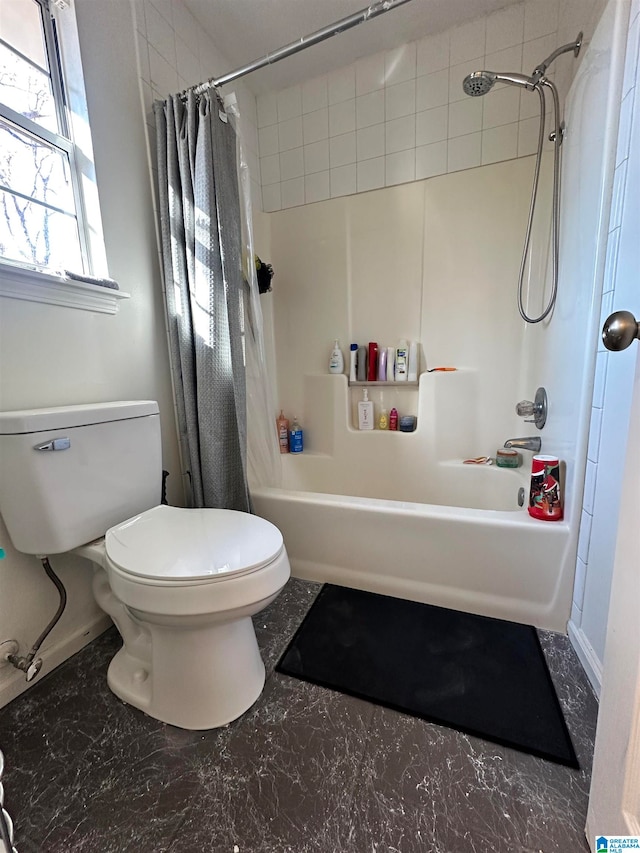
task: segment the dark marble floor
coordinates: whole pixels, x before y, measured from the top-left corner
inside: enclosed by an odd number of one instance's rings
[[[0,744],[6,757],[5,800],[15,825],[18,853],[334,853],[575,853],[589,850],[583,837],[597,708],[596,700],[566,638],[542,631],[542,641],[582,768],[576,771],[272,672],[275,664],[318,591],[318,585],[292,580],[276,602],[256,618],[256,630],[269,675],[259,701],[239,720],[224,729],[192,733],[164,725],[123,704],[106,687],[106,668],[120,641],[113,628],[0,712]]]

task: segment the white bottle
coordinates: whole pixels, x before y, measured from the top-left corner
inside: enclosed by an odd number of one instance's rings
[[[395,364],[395,382],[407,381],[407,342],[403,338],[399,343],[396,349]]]
[[[408,381],[415,382],[418,378],[419,367],[418,360],[419,362],[418,345],[416,341],[412,341],[409,345],[408,367],[407,376]]]
[[[339,342],[336,338],[334,342],[334,347],[331,354],[329,362],[329,372],[333,374],[342,374],[344,371],[344,360],[342,352],[339,346]]]
[[[364,399],[358,402],[358,425],[360,430],[374,430],[374,419],[373,402],[369,401],[368,396],[368,389],[364,388]]]
[[[358,344],[353,342],[350,346],[350,365],[349,382],[357,382],[357,368]]]
[[[388,382],[394,382],[395,356],[396,351],[394,347],[387,347],[387,374],[386,378]]]

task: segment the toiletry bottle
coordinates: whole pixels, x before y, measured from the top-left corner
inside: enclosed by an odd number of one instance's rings
[[[387,347],[387,375],[386,377],[387,381],[394,382],[395,357],[395,347]]]
[[[350,346],[350,362],[349,381],[353,382],[357,381],[357,367],[358,347],[357,343],[352,343]]]
[[[385,347],[380,347],[378,355],[377,381],[387,381],[387,351]]]
[[[329,361],[329,372],[333,374],[342,374],[344,371],[344,360],[342,352],[339,345],[337,338],[334,342],[334,346]]]
[[[360,430],[374,430],[374,421],[373,402],[369,401],[368,396],[368,390],[366,387],[364,390],[363,400],[358,403],[358,425]]]
[[[359,346],[357,352],[357,381],[362,382],[367,381],[367,349],[363,346]]]
[[[395,363],[395,381],[398,382],[407,380],[407,343],[404,339],[400,341],[396,350]]]
[[[414,382],[418,380],[419,366],[419,355],[418,344],[415,340],[409,343],[407,379]]]
[[[376,342],[369,342],[368,351],[369,349],[367,379],[369,381],[376,381],[377,375],[377,366],[378,346]]]
[[[381,430],[389,430],[389,417],[386,408],[383,407],[379,416],[378,421],[378,428]]]
[[[283,414],[282,408],[280,414],[276,421],[280,453],[289,453],[289,421]]]
[[[303,450],[303,431],[295,415],[290,430],[290,453],[301,453]]]
[[[398,431],[398,413],[395,407],[391,409],[389,417],[389,431]]]

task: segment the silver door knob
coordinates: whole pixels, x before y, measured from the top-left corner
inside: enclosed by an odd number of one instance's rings
[[[618,311],[611,314],[607,319],[604,324],[602,332],[602,339],[604,344],[607,349],[615,352],[623,350],[630,346],[633,341],[640,338],[640,323],[637,322],[633,314],[628,311]]]

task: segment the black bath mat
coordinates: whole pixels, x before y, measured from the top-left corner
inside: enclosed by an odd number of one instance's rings
[[[324,586],[275,669],[280,672],[367,700],[574,768],[579,766],[535,629],[529,626],[333,585]]]

